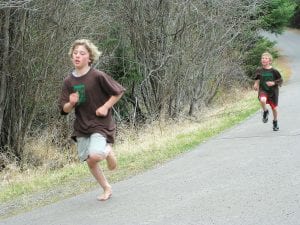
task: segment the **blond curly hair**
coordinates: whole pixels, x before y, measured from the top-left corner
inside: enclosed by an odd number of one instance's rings
[[[263,52],[265,53],[262,53],[261,57],[265,57],[269,58],[271,64],[273,60],[273,56],[268,52]]]
[[[92,64],[97,61],[102,54],[102,52],[98,50],[97,46],[94,45],[90,40],[86,39],[77,39],[79,40],[75,40],[71,46],[71,49],[70,47],[68,55],[72,58],[72,55],[74,50],[76,46],[81,45],[85,47],[89,53],[90,59],[90,64]]]

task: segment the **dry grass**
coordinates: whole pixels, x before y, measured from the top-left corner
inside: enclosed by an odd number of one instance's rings
[[[288,80],[291,76],[292,73],[291,68],[289,64],[289,59],[285,56],[281,56],[281,57],[277,59],[274,65],[277,69],[277,66],[279,71],[282,75],[284,80]]]
[[[232,113],[245,109],[247,103],[239,100],[255,98],[257,94],[251,90],[243,91],[236,89],[217,100],[219,101],[213,106],[215,107],[203,108],[200,114],[192,118],[183,118],[175,120],[156,121],[150,124],[147,124],[137,130],[126,127],[119,127],[119,137],[122,141],[115,145],[115,150],[119,155],[131,153],[135,153],[147,151],[152,151],[153,148],[159,148],[163,149],[166,144],[175,139],[179,135],[183,135],[198,131],[212,128],[214,126],[218,126],[218,120],[215,119],[229,112]],[[229,109],[235,109],[233,111]]]
[[[220,98],[214,107],[207,108],[203,108],[200,114],[192,118],[183,118],[175,120],[161,121],[156,121],[138,128],[119,127],[117,141],[114,148],[118,156],[123,156],[127,154],[136,154],[149,151],[160,148],[162,149],[179,135],[183,135],[202,130],[209,129],[214,126],[218,126],[218,122],[215,118],[219,117],[224,115],[225,111],[235,112],[229,109],[233,107],[235,111],[239,111],[245,108],[244,102],[238,101],[241,99],[255,98],[256,93],[251,90],[243,91],[236,89]],[[22,169],[14,162],[7,164],[5,169],[0,174],[0,187],[14,183],[29,181],[35,177],[57,170],[66,166],[78,163],[77,152],[74,143],[68,151],[59,149],[50,141],[54,138],[48,133],[43,133],[37,138],[28,139],[24,148]]]
[[[182,118],[179,120],[157,121],[150,124],[146,124],[138,129],[131,129],[127,127],[119,127],[117,142],[114,147],[118,158],[125,159],[123,167],[121,165],[119,170],[126,170],[130,167],[125,163],[129,163],[126,159],[127,155],[134,155],[135,160],[139,160],[135,157],[141,157],[147,153],[166,148],[177,141],[178,137],[195,133],[200,130],[208,130],[214,127],[218,127],[221,122],[218,118],[224,117],[224,113],[235,113],[233,109],[238,112],[245,108],[245,101],[238,101],[241,99],[250,99],[255,97],[255,92],[251,91],[241,91],[237,89],[217,101],[215,107],[207,108],[203,108],[198,117],[190,118]],[[67,151],[63,151],[54,146],[52,142],[53,138],[49,133],[43,133],[38,138],[30,139],[29,138],[24,149],[24,161],[22,170],[14,163],[9,164],[0,174],[1,183],[0,188],[8,187],[17,184],[27,184],[34,180],[38,180],[42,175],[44,177],[49,176],[62,168],[71,168],[78,163],[76,150],[74,145]],[[148,168],[152,166],[152,161],[149,165],[140,159],[140,164],[136,170],[143,170],[143,167]],[[36,187],[32,186],[32,189],[39,189],[36,182]],[[27,190],[20,190],[20,193],[26,193]],[[86,172],[78,172],[88,174],[87,169]],[[131,173],[129,170],[123,173]],[[163,156],[164,158],[169,156]],[[133,167],[136,165],[130,165]]]
[[[78,162],[76,149],[74,144],[67,152],[59,149],[51,142],[52,138],[45,132],[38,137],[36,137],[27,139],[23,152],[23,160],[21,165],[17,165],[16,161],[8,158],[7,162],[10,161],[3,170],[0,174],[0,188],[4,186],[9,185],[13,183],[26,182],[31,180],[36,177],[45,175],[51,171],[56,170],[62,168],[67,165]]]

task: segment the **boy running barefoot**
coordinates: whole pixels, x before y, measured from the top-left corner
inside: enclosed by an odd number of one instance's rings
[[[116,125],[112,117],[112,108],[122,96],[125,90],[121,85],[104,72],[97,70],[92,67],[93,63],[99,59],[100,53],[95,45],[89,40],[83,39],[74,41],[70,49],[69,55],[74,66],[74,70],[64,80],[59,103],[60,110],[62,115],[66,115],[74,109],[75,113],[74,129],[72,137],[77,143],[78,154],[81,161],[86,161],[92,174],[103,189],[103,193],[96,199],[104,201],[110,198],[112,194],[112,189],[98,163],[103,160],[107,161],[108,169],[112,170],[116,168],[117,164],[115,156],[112,147],[115,135]]]
[[[269,111],[267,108],[267,104],[269,104],[272,110],[273,118],[273,131],[279,131],[278,120],[278,106],[279,88],[283,81],[281,75],[278,70],[274,69],[271,64],[272,64],[272,56],[269,52],[264,52],[261,57],[261,63],[262,67],[257,69],[255,73],[255,78],[254,89],[258,91],[258,98],[260,102],[261,106],[263,110],[263,116],[262,120],[265,124],[268,120]]]

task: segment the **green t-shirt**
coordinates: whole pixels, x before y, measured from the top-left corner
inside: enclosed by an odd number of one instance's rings
[[[266,69],[262,68],[258,68],[256,71],[255,76],[255,80],[259,80],[259,88],[258,95],[259,97],[262,92],[265,94],[267,94],[268,98],[268,102],[272,102],[275,105],[279,104],[278,103],[279,91],[279,87],[282,83],[283,81],[281,75],[278,70],[274,69],[275,68]],[[275,85],[273,86],[269,86],[267,85],[267,81],[274,81],[275,83]]]
[[[276,89],[278,89],[278,85],[281,85],[282,81],[282,79],[281,75],[278,70],[277,70],[273,68],[268,69],[260,68],[256,70],[255,76],[255,80],[260,80],[259,85],[259,89],[262,91],[268,92],[272,92]],[[276,85],[272,86],[268,86],[267,83],[269,81],[274,81]]]

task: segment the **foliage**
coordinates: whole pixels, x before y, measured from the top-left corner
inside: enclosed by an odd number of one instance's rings
[[[253,43],[253,47],[248,51],[246,52],[245,57],[245,70],[247,74],[250,78],[253,78],[256,68],[260,65],[260,61],[262,53],[266,52],[266,51],[272,54],[273,58],[276,59],[279,55],[278,51],[274,49],[276,42],[269,41],[267,38],[262,37],[258,37],[258,40]]]
[[[270,0],[262,2],[264,3],[258,7],[255,15],[254,19],[257,20],[257,24],[252,32],[248,33],[248,37],[253,41],[248,42],[249,44],[245,49],[243,68],[244,68],[245,72],[249,78],[252,78],[256,69],[260,64],[261,54],[266,51],[270,52],[274,58],[278,57],[278,52],[274,48],[276,43],[269,40],[260,36],[261,29],[262,30],[273,33],[277,35],[282,33],[285,27],[288,25],[291,18],[294,13],[296,5],[294,0]]]
[[[139,72],[138,65],[134,60],[134,51],[128,42],[120,32],[121,30],[120,26],[116,25],[114,27],[112,26],[107,39],[99,43],[100,48],[105,50],[104,54],[106,58],[102,58],[101,62],[96,66],[100,68],[98,69],[103,69],[115,79],[117,80],[127,89],[124,95],[118,104],[114,106],[115,112],[115,116],[119,122],[130,121],[134,121],[136,120],[140,122],[144,119],[144,115],[136,102],[135,89],[137,84],[141,83],[142,76]],[[137,112],[133,114],[132,112]]]
[[[285,27],[290,24],[290,20],[294,14],[296,4],[294,0],[268,0],[270,1],[266,1],[260,9],[258,14],[259,16],[260,24],[261,28],[267,31],[269,31],[273,33],[281,34],[283,31],[284,27]]]
[[[163,116],[170,117],[176,117],[183,113],[192,115],[204,104],[209,104],[216,94],[220,86],[233,80],[242,78],[244,74],[240,74],[239,60],[242,53],[236,46],[249,41],[240,35],[246,30],[253,28],[253,23],[247,23],[255,12],[249,9],[251,3],[232,0],[224,2],[196,2],[192,1],[185,4],[181,1],[141,1],[131,0],[122,6],[121,14],[123,27],[124,40],[130,40],[131,48],[134,52],[132,60],[137,65],[140,83],[136,83],[128,89],[134,90],[135,99],[146,118],[154,120]]]
[[[300,0],[295,0],[295,1],[297,5],[295,9],[294,15],[293,16],[290,21],[290,26],[296,28],[300,29]]]

